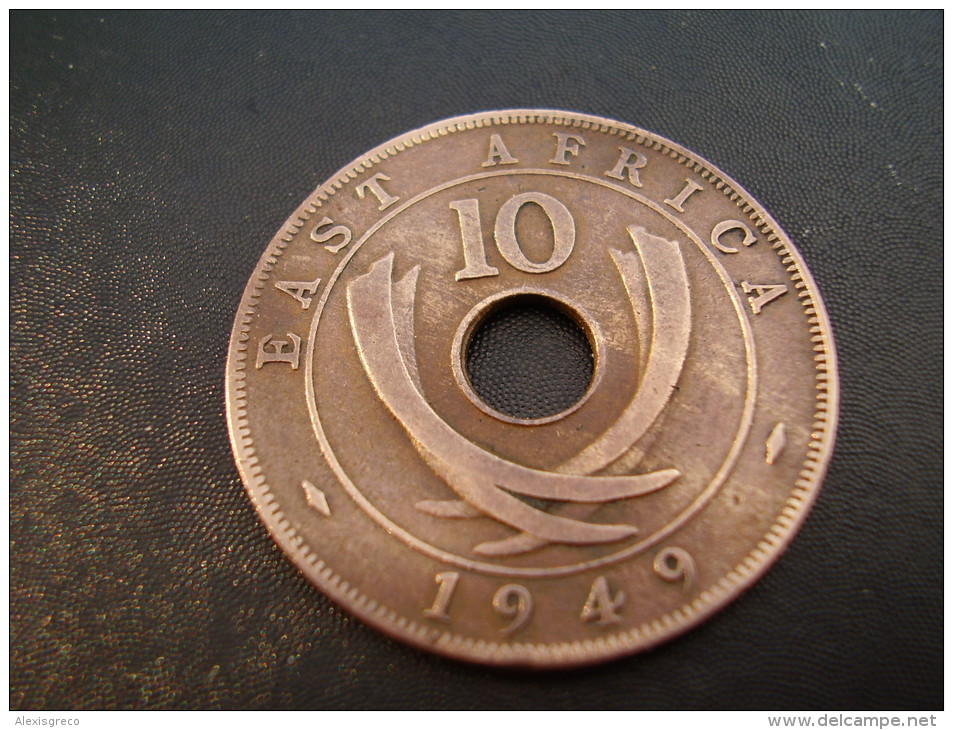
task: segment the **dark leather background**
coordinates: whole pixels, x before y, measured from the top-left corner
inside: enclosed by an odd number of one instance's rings
[[[942,707],[942,12],[886,13],[516,13],[374,12],[250,14],[11,13],[11,707],[26,708],[862,708]],[[762,581],[703,627],[648,653],[589,669],[545,673],[497,671],[445,660],[399,645],[347,616],[301,578],[258,521],[233,464],[224,418],[223,374],[230,328],[243,288],[267,242],[294,208],[336,169],[382,141],[423,124],[462,113],[512,107],[566,108],[625,120],[684,144],[741,181],[790,233],[819,283],[835,326],[844,401],[837,450],[818,503],[792,547]]]

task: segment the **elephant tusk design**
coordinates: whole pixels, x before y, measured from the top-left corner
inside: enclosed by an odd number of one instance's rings
[[[393,282],[393,252],[375,262],[367,273],[352,281],[346,292],[351,327],[363,367],[378,396],[409,435],[411,442],[431,468],[464,502],[430,500],[419,503],[417,508],[440,517],[467,517],[485,513],[520,532],[511,539],[476,546],[477,553],[502,555],[519,553],[551,542],[566,544],[597,544],[617,541],[636,534],[635,526],[590,523],[576,518],[574,514],[557,515],[535,508],[513,494],[571,503],[591,515],[592,505],[649,494],[667,486],[681,475],[675,468],[634,476],[588,476],[618,458],[645,432],[661,411],[680,372],[687,345],[687,282],[677,245],[645,233],[640,239],[629,229],[642,260],[651,298],[657,298],[651,283],[657,278],[667,304],[671,293],[685,295],[675,298],[674,315],[659,314],[659,306],[653,309],[652,356],[659,355],[657,366],[651,358],[635,398],[612,427],[574,458],[552,472],[528,468],[493,455],[457,433],[431,409],[421,394],[413,349],[412,324],[418,266],[397,282]],[[659,256],[642,252],[640,241],[655,252],[664,243],[674,252],[685,291],[671,284],[671,266],[660,279],[658,269],[672,261],[658,262]],[[630,295],[641,271],[635,255],[611,252]],[[686,331],[681,339],[677,334],[681,323]]]
[[[676,243],[650,234],[643,227],[630,226],[628,230],[637,254],[609,250],[629,296],[646,354],[643,363],[643,373],[635,396],[614,424],[593,443],[570,460],[557,467],[556,471],[592,472],[608,466],[639,440],[659,416],[676,385],[686,358],[690,332],[690,289],[681,253]],[[525,531],[520,534],[501,540],[477,545],[474,551],[482,555],[507,556],[532,551],[547,544],[546,540]],[[562,511],[565,517],[582,520],[589,517],[594,509],[581,505],[567,505]]]

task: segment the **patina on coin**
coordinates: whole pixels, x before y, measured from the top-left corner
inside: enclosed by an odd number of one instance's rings
[[[679,634],[723,606],[760,575],[791,539],[815,498],[831,452],[837,416],[838,385],[831,329],[815,284],[791,241],[757,202],[717,168],[676,144],[629,125],[576,113],[517,109],[445,120],[388,142],[340,171],[301,206],[267,248],[245,292],[233,331],[227,371],[227,408],[233,446],[246,488],[275,539],[310,580],[347,610],[398,639],[456,658],[506,665],[567,666],[603,660],[646,648]],[[575,401],[529,417],[505,412],[479,395],[468,370],[467,351],[485,321],[506,306],[558,310],[582,328],[593,354],[590,384]]]

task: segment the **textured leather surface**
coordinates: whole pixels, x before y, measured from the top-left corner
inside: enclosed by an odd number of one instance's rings
[[[936,708],[942,706],[942,161],[942,12],[896,13],[454,13],[165,14],[11,13],[11,707],[16,708]],[[500,672],[440,659],[393,642],[336,608],[300,576],[259,524],[233,464],[224,421],[223,372],[232,319],[247,279],[267,242],[294,208],[336,169],[385,139],[429,122],[472,111],[517,107],[565,108],[624,120],[666,136],[709,159],[745,185],[791,235],[817,279],[835,325],[844,399],[837,451],[819,501],[792,547],[758,584],[704,626],[653,651],[595,668],[551,673]]]
[[[474,391],[487,405],[508,416],[528,419],[552,416],[572,406],[582,398],[591,383],[594,365],[593,350],[582,327],[546,301],[517,297],[479,321],[467,346],[466,369]]]

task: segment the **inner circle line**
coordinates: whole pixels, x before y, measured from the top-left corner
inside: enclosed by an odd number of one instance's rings
[[[570,575],[617,562],[644,551],[677,530],[698,513],[716,494],[733,468],[749,433],[756,398],[757,367],[750,321],[739,294],[731,284],[726,272],[713,253],[693,232],[659,205],[640,194],[610,182],[573,172],[529,168],[520,170],[506,170],[477,173],[452,180],[418,194],[385,215],[372,225],[350,248],[329,279],[315,309],[310,328],[305,363],[305,383],[306,399],[313,430],[326,460],[348,494],[375,522],[409,546],[441,561],[487,575],[535,577],[549,577]],[[332,289],[348,263],[373,234],[404,210],[442,191],[476,180],[524,174],[562,177],[596,184],[622,194],[649,208],[671,223],[696,245],[719,275],[733,303],[741,326],[748,365],[746,395],[741,417],[741,425],[722,465],[705,488],[678,516],[647,538],[624,549],[599,558],[575,564],[544,568],[508,567],[472,560],[438,548],[418,538],[383,515],[351,481],[335,457],[323,429],[317,409],[313,380],[314,353],[317,330],[323,310]]]

